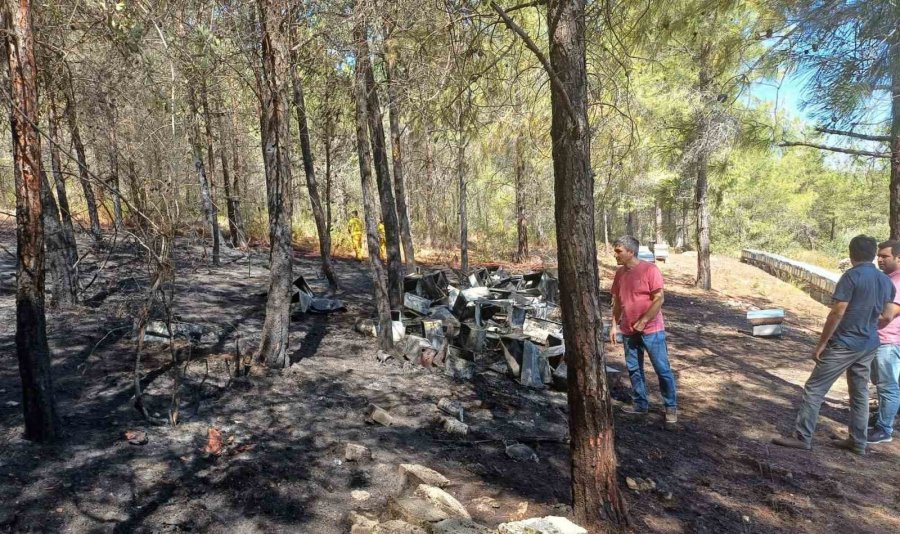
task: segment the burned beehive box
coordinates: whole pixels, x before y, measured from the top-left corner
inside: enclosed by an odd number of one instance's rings
[[[439,270],[418,272],[404,277],[403,309],[393,312],[393,336],[399,358],[426,366],[444,367],[445,373],[457,379],[470,379],[476,372],[491,371],[503,373],[525,386],[535,388],[554,386],[564,388],[566,379],[565,354],[558,303],[560,286],[554,272],[542,271],[524,274],[512,274],[500,267],[480,267],[469,273],[460,284],[452,283],[446,273]]]

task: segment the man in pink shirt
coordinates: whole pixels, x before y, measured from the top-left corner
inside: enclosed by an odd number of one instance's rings
[[[640,242],[632,236],[622,236],[614,242],[614,253],[618,266],[611,289],[613,301],[613,317],[609,340],[615,344],[617,327],[621,330],[626,363],[632,385],[632,406],[624,409],[624,413],[645,415],[649,409],[644,371],[644,353],[648,353],[652,365],[658,377],[666,415],[666,423],[673,424],[677,422],[676,382],[669,363],[663,316],[661,309],[664,300],[662,275],[655,263],[640,261],[637,257]]]
[[[892,441],[893,422],[900,406],[900,386],[898,386],[898,373],[900,373],[900,314],[886,324],[879,323],[878,335],[880,344],[872,364],[872,375],[877,387],[879,408],[875,425],[868,433],[868,444],[884,443]],[[878,266],[890,279],[897,291],[894,301],[895,310],[900,306],[900,249],[900,241],[892,240],[879,243],[877,256]]]

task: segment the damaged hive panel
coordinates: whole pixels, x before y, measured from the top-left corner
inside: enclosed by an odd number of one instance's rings
[[[469,287],[462,287],[453,283],[442,270],[423,271],[404,277],[403,309],[392,312],[393,335],[395,343],[395,361],[426,367],[441,367],[447,375],[459,380],[467,380],[482,372],[495,372],[507,375],[520,384],[532,388],[554,387],[565,390],[567,383],[564,344],[558,304],[559,284],[554,272],[542,271],[517,275],[495,267],[483,267],[474,270],[464,279]],[[372,328],[362,329],[367,335],[374,335],[376,324],[371,322]]]

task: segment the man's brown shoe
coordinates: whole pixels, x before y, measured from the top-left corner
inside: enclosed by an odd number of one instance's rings
[[[665,407],[665,424],[676,424],[678,420],[677,415],[677,407]]]
[[[866,448],[864,444],[862,447],[855,445],[857,444],[850,439],[845,439],[841,440],[834,441],[835,447],[846,450],[858,455],[863,456],[866,454]]]
[[[811,445],[801,440],[794,437],[777,437],[772,440],[772,443],[781,446],[785,447],[806,450],[811,450]]]

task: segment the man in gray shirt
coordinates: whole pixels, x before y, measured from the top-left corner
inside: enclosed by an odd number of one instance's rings
[[[873,263],[877,250],[877,242],[871,237],[860,235],[850,240],[849,251],[853,267],[843,274],[834,290],[832,307],[812,356],[816,364],[804,387],[793,436],[772,439],[776,445],[807,450],[811,449],[812,438],[817,422],[819,410],[826,394],[837,379],[846,371],[850,400],[849,439],[839,445],[860,455],[864,455],[867,443],[868,387],[871,363],[879,345],[877,330],[879,319],[885,323],[893,319],[895,289],[889,278],[876,268]]]

